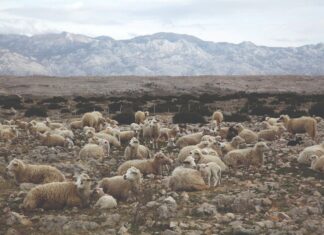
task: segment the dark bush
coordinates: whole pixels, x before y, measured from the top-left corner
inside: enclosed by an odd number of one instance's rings
[[[60,113],[70,113],[70,110],[66,108],[62,108],[64,109],[61,109]]]
[[[63,106],[59,104],[55,103],[51,103],[47,105],[47,108],[52,110],[55,109],[61,109]]]
[[[67,99],[63,97],[59,96],[53,96],[55,97],[45,99],[40,102],[43,103],[66,103],[67,101]]]
[[[273,116],[275,113],[274,109],[266,106],[254,106],[256,107],[251,107],[251,109],[249,111],[250,114],[260,116],[266,115],[267,116]]]
[[[238,122],[249,121],[251,120],[249,116],[250,115],[239,113],[231,113],[233,114],[229,115],[224,114],[224,121],[229,122]]]
[[[109,105],[109,112],[112,113],[119,111],[120,111],[120,110],[122,103],[120,102],[115,102],[110,104]]]
[[[32,103],[35,101],[31,98],[25,98],[24,101],[24,103]]]
[[[37,106],[34,106],[30,107],[30,108],[26,110],[24,116],[27,117],[37,116],[40,117],[47,117],[47,109],[45,107]]]
[[[303,116],[307,116],[308,114],[307,112],[298,110],[295,106],[288,106],[287,108],[283,109],[280,113],[280,114],[289,115],[289,117],[294,118],[300,117]]]
[[[134,122],[135,122],[135,120],[134,113],[129,113],[131,112],[126,113],[127,112],[123,113],[120,113],[113,116],[113,119],[119,122],[119,124],[130,124]]]
[[[82,103],[80,103],[76,104],[76,108],[77,108],[76,114],[82,114],[87,112],[98,111],[104,111],[102,107],[100,106],[98,106],[92,103],[86,102]]]
[[[234,126],[230,126],[227,134],[226,139],[229,141],[233,140],[231,139],[238,135],[238,132],[235,128],[234,130]]]
[[[20,97],[16,95],[9,95],[7,96],[0,96],[0,105],[2,105],[2,108],[6,109],[10,109],[11,107],[16,109],[20,109],[23,108],[22,103],[21,97]]]
[[[206,121],[203,116],[199,113],[193,112],[179,112],[181,113],[176,113],[173,117],[173,123],[206,123]]]
[[[324,117],[324,101],[323,101],[313,104],[309,110],[309,114],[312,115],[323,117]]]

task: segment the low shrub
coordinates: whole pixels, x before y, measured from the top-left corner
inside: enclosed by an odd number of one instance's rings
[[[224,114],[224,120],[227,122],[240,122],[249,121],[252,119],[249,116],[249,115],[242,113],[233,113],[229,115]]]
[[[122,113],[120,113],[113,116],[113,119],[119,122],[119,124],[130,124],[134,122],[135,122],[135,120],[134,113],[126,112]]]
[[[195,112],[179,112],[181,113],[176,113],[173,117],[173,123],[206,123],[206,121],[204,117],[199,113]]]
[[[27,117],[37,116],[38,117],[45,117],[49,116],[47,114],[47,109],[45,107],[37,106],[31,106],[33,107],[28,108],[25,112],[24,116]]]

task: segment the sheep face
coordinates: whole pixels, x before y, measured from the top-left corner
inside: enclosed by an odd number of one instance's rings
[[[289,116],[287,115],[280,115],[279,120],[278,118],[278,122],[284,122],[285,123],[289,121]]]
[[[242,137],[238,136],[235,136],[232,141],[233,141],[233,143],[237,144],[241,144],[245,143],[245,141]]]
[[[164,154],[161,152],[157,152],[159,153],[156,153],[154,157],[154,161],[156,161],[161,165],[171,165],[173,161]]]
[[[317,155],[311,155],[313,156],[309,156],[311,157],[309,158],[311,162],[315,161],[319,158],[318,157]]]
[[[6,169],[9,175],[13,175],[17,172],[22,171],[20,170],[24,167],[24,163],[21,160],[17,159],[13,159],[9,164]]]
[[[176,147],[175,140],[174,138],[170,138],[168,141],[167,146],[169,148],[175,148]]]
[[[261,152],[265,152],[271,149],[265,144],[267,143],[261,142],[257,143],[255,146],[256,150],[260,151]]]
[[[206,174],[208,171],[208,165],[206,164],[197,164],[197,170],[201,172],[202,174]]]
[[[123,175],[124,180],[135,181],[137,181],[141,179],[141,174],[140,169],[139,171],[136,167],[132,167],[128,169],[124,176]]]
[[[199,143],[199,147],[201,148],[205,148],[209,146],[210,143],[207,141],[203,141]]]
[[[129,145],[132,147],[137,147],[139,144],[139,142],[137,138],[135,137],[133,137],[130,141]]]
[[[98,187],[94,189],[93,192],[93,196],[97,198],[98,198],[104,195],[105,194],[103,190],[103,188]]]
[[[241,132],[244,128],[242,124],[236,124],[235,126],[234,124],[234,129],[239,132]]]
[[[188,156],[183,162],[183,163],[185,166],[186,168],[187,166],[191,168],[195,168],[196,166],[195,160],[192,156]]]
[[[86,189],[91,187],[91,179],[88,174],[83,173],[82,174],[78,176],[76,181],[75,184],[79,190],[82,189]]]
[[[149,112],[147,110],[145,113],[144,111],[145,117],[147,117],[149,116]]]

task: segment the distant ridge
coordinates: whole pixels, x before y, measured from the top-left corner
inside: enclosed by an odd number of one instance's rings
[[[160,75],[183,76],[208,75],[324,75],[324,43],[297,47],[274,47],[258,46],[250,42],[244,42],[237,44],[222,42],[217,43],[202,40],[194,36],[171,33],[158,33],[151,35],[140,36],[127,40],[115,40],[109,36],[92,37],[64,32],[59,34],[42,34],[29,37],[20,35],[0,35],[0,75],[9,75],[22,76],[37,75],[60,76],[97,76],[120,75],[134,75],[155,76]]]

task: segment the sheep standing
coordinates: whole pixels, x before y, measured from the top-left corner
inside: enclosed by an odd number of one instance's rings
[[[312,155],[310,158],[312,162],[311,163],[311,169],[315,171],[318,171],[323,173],[324,171],[324,155],[320,156],[320,157],[316,155]]]
[[[104,193],[103,188],[97,188],[96,187],[95,192],[99,197],[99,198],[95,204],[94,206],[95,208],[104,209],[109,209],[117,207],[117,202],[115,198],[111,196]]]
[[[82,117],[82,121],[83,127],[87,126],[95,128],[98,131],[100,129],[100,125],[105,123],[106,120],[105,120],[100,112],[94,111],[95,112],[91,112],[85,113]]]
[[[110,147],[109,141],[105,140],[100,140],[99,145],[95,144],[87,144],[80,150],[79,155],[80,159],[84,160],[89,158],[100,159],[102,160],[107,157],[107,158],[109,157]]]
[[[244,165],[248,166],[249,165],[262,166],[264,157],[264,152],[265,152],[270,149],[269,148],[264,142],[259,142],[255,144],[253,148],[239,149],[230,151],[224,158],[225,163],[229,166],[231,166],[235,168],[239,165]]]
[[[242,124],[237,124],[233,127],[238,131],[238,135],[242,138],[244,139],[246,144],[251,144],[257,142],[258,138],[258,135],[254,132],[253,131],[246,128],[244,128]]]
[[[144,175],[150,174],[161,175],[162,173],[162,166],[165,165],[170,165],[172,164],[172,160],[166,156],[166,155],[161,152],[159,152],[155,154],[153,159],[134,160],[130,160],[125,162],[118,167],[118,174],[121,175],[125,173],[129,168],[134,167],[135,167],[140,170],[140,172]]]
[[[142,111],[137,111],[135,114],[135,123],[139,124],[143,124],[145,120],[149,115],[149,112],[148,111],[144,112]]]
[[[180,131],[180,129],[178,125],[176,125],[171,128],[161,128],[160,130],[160,134],[158,138],[160,140],[164,138],[166,141],[170,139],[171,138],[176,138],[178,134]]]
[[[128,160],[135,159],[141,159],[150,158],[150,153],[149,149],[145,146],[140,144],[137,138],[133,137],[130,141],[129,145],[125,148],[124,157],[124,158]]]
[[[202,164],[198,164],[197,166],[197,170],[201,172],[202,176],[207,178],[208,185],[210,188],[212,180],[214,182],[213,186],[216,187],[218,183],[219,184],[220,184],[221,178],[221,168],[217,163],[213,162],[208,162],[210,163]]]
[[[281,115],[279,119],[279,121],[283,121],[284,125],[288,132],[293,133],[291,134],[304,133],[308,133],[309,136],[314,140],[316,136],[317,130],[317,122],[314,118],[310,117],[291,118],[287,115]]]
[[[83,121],[81,120],[78,120],[70,122],[69,127],[70,125],[70,129],[82,129],[83,127]]]
[[[130,196],[138,194],[140,190],[140,186],[142,182],[142,176],[140,170],[134,167],[129,167],[131,168],[127,169],[126,174],[121,176],[116,176],[108,178],[104,178],[98,183],[98,187],[101,187],[105,193],[112,195],[115,198],[119,200],[123,200],[124,201],[130,198]]]
[[[148,139],[152,141],[153,143],[153,147],[154,149],[158,149],[158,144],[157,140],[160,135],[160,126],[159,122],[155,119],[152,119],[149,123],[148,125],[144,125],[143,130],[143,138],[147,140]]]
[[[220,129],[220,125],[221,123],[224,119],[223,115],[221,111],[222,110],[218,110],[214,112],[212,116],[212,120],[215,120],[217,123],[218,129]]]
[[[121,131],[119,135],[119,141],[122,143],[129,142],[134,136],[135,138],[135,132],[133,131]]]
[[[91,193],[91,182],[90,177],[86,174],[82,174],[78,177],[76,182],[54,182],[41,185],[37,186],[29,191],[26,196],[23,202],[23,208],[27,210],[31,210],[39,207],[46,209],[60,209],[66,206],[70,207],[81,206],[83,207],[88,205]]]
[[[7,168],[8,174],[13,175],[17,184],[24,183],[31,183],[38,184],[54,182],[61,182],[65,180],[65,176],[56,168],[51,166],[45,165],[37,165],[27,164],[25,163],[21,160],[14,158],[9,164]]]
[[[311,164],[311,159],[309,158],[313,155],[321,156],[324,155],[324,142],[321,143],[321,144],[310,146],[305,148],[299,155],[297,160],[300,164],[304,164],[308,165]]]
[[[34,134],[39,133],[43,133],[47,132],[51,130],[45,123],[41,122],[37,122],[34,120],[32,120],[28,125],[28,129],[30,132],[30,133]]]
[[[200,172],[194,169],[186,168],[181,166],[174,169],[169,179],[169,188],[174,191],[196,191],[208,189],[208,187],[205,183],[203,178],[202,177]]]

